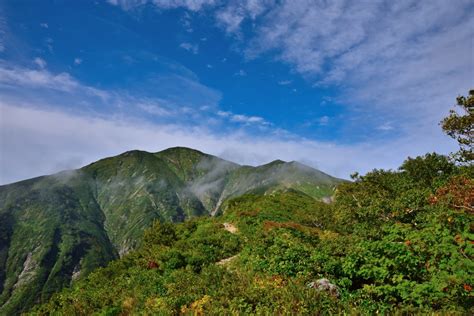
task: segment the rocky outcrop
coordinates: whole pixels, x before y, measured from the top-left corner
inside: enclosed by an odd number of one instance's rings
[[[338,287],[334,284],[330,283],[329,279],[323,278],[316,281],[308,283],[307,287],[316,289],[317,291],[326,292],[335,297],[339,297],[339,292]]]

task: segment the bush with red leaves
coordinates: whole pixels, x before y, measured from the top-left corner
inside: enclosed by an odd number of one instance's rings
[[[434,195],[430,196],[429,200],[430,204],[442,203],[447,205],[451,208],[462,211],[465,211],[469,213],[474,214],[474,181],[463,176],[458,176],[451,179],[448,184],[438,189]]]

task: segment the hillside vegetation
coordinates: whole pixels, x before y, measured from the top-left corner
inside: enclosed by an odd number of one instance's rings
[[[342,181],[309,167],[293,162],[287,163],[280,161],[257,167],[241,166],[192,149],[178,147],[155,153],[132,151],[98,161],[82,168],[28,180],[0,187],[0,314],[16,314],[48,299],[51,295],[107,263],[124,255],[141,245],[144,230],[156,221],[167,222],[180,222],[199,216],[215,215],[221,213],[223,203],[229,199],[247,193],[265,194],[282,189],[294,188],[318,198],[328,197],[334,194],[334,187]]]
[[[324,204],[299,191],[288,189],[265,194],[248,194],[228,200],[222,204],[223,216],[192,219],[180,224],[156,223],[145,232],[142,247],[92,273],[56,295],[48,302],[30,312],[34,315],[57,313],[66,315],[191,314],[201,315],[244,314],[268,314],[399,313],[424,313],[473,314],[474,257],[473,240],[474,170],[472,166],[456,166],[443,156],[429,154],[423,157],[407,160],[398,171],[375,170],[362,177],[357,176],[354,182],[339,184],[333,204]],[[327,292],[324,287],[313,286],[324,277],[336,287]]]

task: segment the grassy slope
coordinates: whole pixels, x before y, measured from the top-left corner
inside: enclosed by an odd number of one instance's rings
[[[116,257],[115,252],[102,228],[104,218],[93,198],[87,182],[91,179],[81,173],[56,175],[56,178],[44,177],[19,183],[0,189],[0,194],[2,202],[0,215],[8,219],[9,227],[1,246],[5,251],[1,269],[6,273],[0,298],[1,312],[7,314],[13,314],[23,307],[31,305],[40,297],[47,298],[52,293],[70,284],[71,274],[80,267],[83,274],[87,274],[98,266],[103,265]],[[68,185],[61,183],[67,179]]]
[[[307,166],[294,162],[287,163],[280,160],[276,160],[268,164],[256,167],[244,166],[236,170],[230,175],[227,183],[222,193],[222,201],[248,193],[266,194],[277,190],[294,189],[318,199],[333,196],[336,185],[343,182],[342,180],[335,178]]]

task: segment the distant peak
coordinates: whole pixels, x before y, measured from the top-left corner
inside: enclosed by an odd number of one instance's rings
[[[309,166],[300,162],[294,160],[292,161],[291,161],[287,164],[299,166],[309,167]]]
[[[267,164],[268,165],[276,165],[284,164],[288,163],[282,160],[278,159],[276,160],[274,160]]]
[[[197,153],[202,155],[206,155],[206,154],[198,150],[192,148],[176,146],[177,147],[171,147],[158,152],[159,153],[164,153],[181,152],[192,152]]]
[[[127,156],[136,155],[145,154],[149,154],[149,152],[140,150],[132,150],[124,152],[118,156]]]
[[[321,172],[321,171],[311,166],[310,166],[298,161],[292,161],[287,164],[292,167],[304,170],[311,170],[319,172]]]

